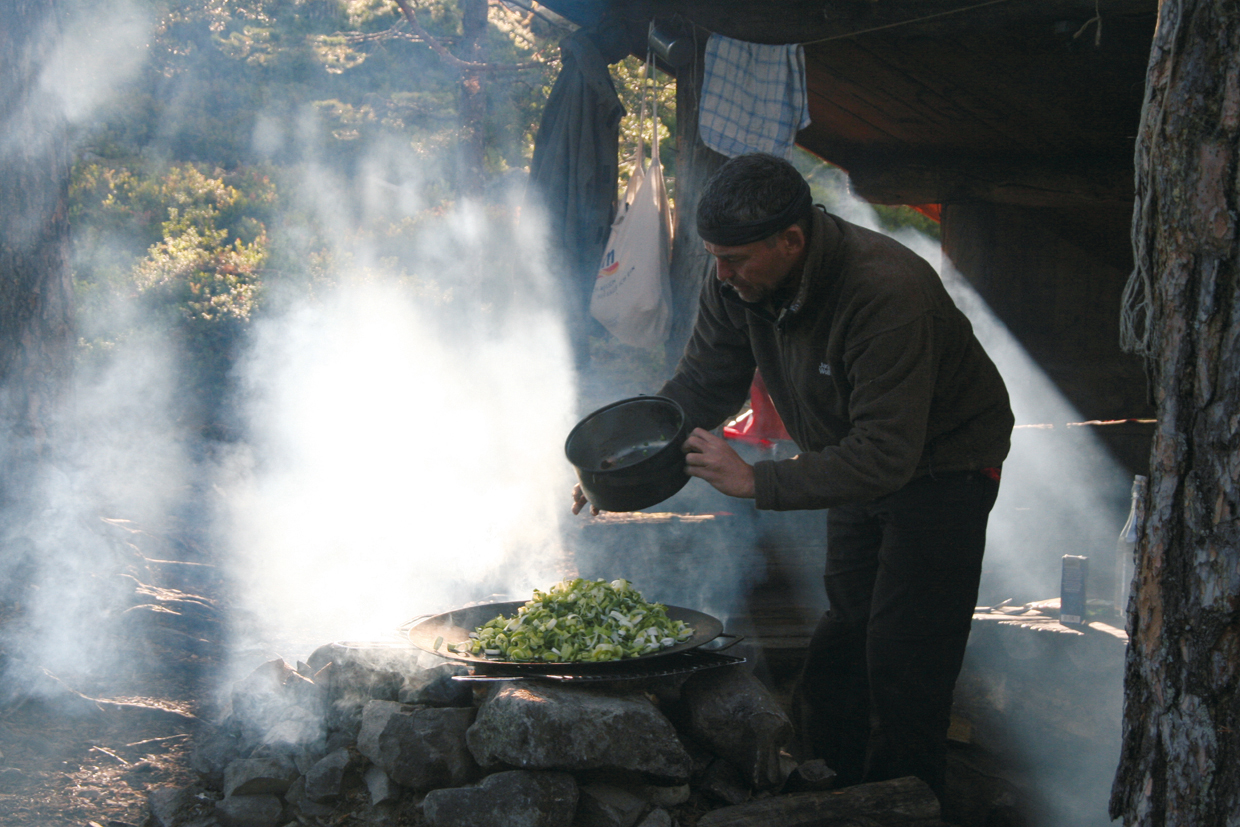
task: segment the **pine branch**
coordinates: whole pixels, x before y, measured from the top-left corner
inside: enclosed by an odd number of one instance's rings
[[[451,54],[445,46],[423,29],[417,19],[413,9],[406,0],[394,0],[415,35],[428,44],[447,65],[461,72],[513,72],[546,67],[545,63],[540,61],[512,64],[503,64],[481,63],[462,60]]]

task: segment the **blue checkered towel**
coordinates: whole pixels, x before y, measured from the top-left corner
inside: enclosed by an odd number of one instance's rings
[[[804,52],[800,45],[764,45],[735,40],[711,34],[705,51],[705,73],[699,112],[699,131],[705,145],[729,157],[760,151],[786,158],[794,144],[796,133],[810,124],[806,86]]]

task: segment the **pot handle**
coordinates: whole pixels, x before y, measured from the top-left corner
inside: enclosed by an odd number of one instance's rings
[[[745,639],[743,635],[737,635],[726,633],[721,633],[713,639],[701,645],[698,649],[706,651],[721,652],[731,648]],[[713,645],[722,639],[730,639],[726,642],[718,645]]]

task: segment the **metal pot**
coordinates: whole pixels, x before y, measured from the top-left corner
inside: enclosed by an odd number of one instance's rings
[[[592,413],[575,426],[567,438],[565,448],[568,460],[575,468],[584,494],[592,505],[602,510],[617,512],[640,510],[661,502],[679,491],[688,481],[681,448],[690,431],[685,413],[674,400],[658,396],[640,396],[614,402]]]
[[[466,643],[469,633],[498,616],[513,616],[525,601],[515,601],[480,605],[458,609],[419,620],[409,629],[409,639],[416,647],[448,659],[483,667],[485,671],[513,674],[551,674],[569,672],[584,674],[612,671],[617,665],[645,663],[696,648],[720,636],[723,628],[719,620],[703,613],[681,607],[665,606],[667,616],[673,620],[681,620],[693,629],[693,634],[688,640],[646,655],[606,662],[512,662],[449,651],[447,645]],[[439,647],[434,643],[441,638]]]

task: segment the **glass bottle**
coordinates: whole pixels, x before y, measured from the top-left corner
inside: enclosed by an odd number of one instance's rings
[[[1114,600],[1116,611],[1122,616],[1126,616],[1131,586],[1134,574],[1136,544],[1143,530],[1145,519],[1145,503],[1148,481],[1146,476],[1136,475],[1132,484],[1130,512],[1117,541]]]

